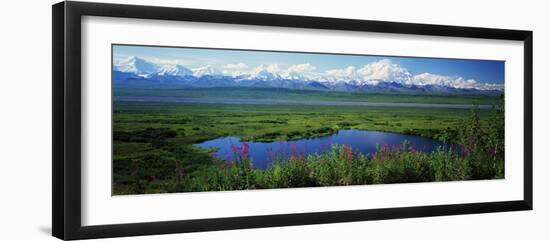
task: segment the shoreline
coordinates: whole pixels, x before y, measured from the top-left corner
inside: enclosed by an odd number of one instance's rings
[[[384,102],[364,102],[342,101],[305,100],[270,99],[234,99],[212,98],[171,97],[169,96],[113,96],[113,102],[149,102],[181,104],[224,104],[233,105],[237,104],[242,105],[294,105],[298,104],[305,105],[336,106],[353,106],[376,107],[399,107],[422,108],[434,108],[457,109],[470,109],[475,105],[469,104],[446,104],[424,103],[416,103]],[[488,105],[477,105],[477,108],[486,110],[491,109],[494,105]]]

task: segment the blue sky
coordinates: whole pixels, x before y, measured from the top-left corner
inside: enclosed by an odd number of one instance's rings
[[[388,58],[393,63],[405,68],[413,75],[428,73],[449,76],[459,76],[465,79],[473,79],[480,83],[504,84],[504,61],[425,58],[413,57],[393,57],[383,56],[324,54],[294,53],[259,51],[229,50],[190,48],[161,47],[139,46],[113,45],[113,59],[114,63],[130,56],[135,56],[159,62],[176,63],[183,65],[189,68],[196,68],[208,65],[222,70],[226,64],[233,64],[244,63],[249,70],[261,65],[277,64],[282,67],[308,63],[316,67],[315,71],[322,72],[334,69],[343,69],[349,66],[355,66],[359,68],[368,64]]]

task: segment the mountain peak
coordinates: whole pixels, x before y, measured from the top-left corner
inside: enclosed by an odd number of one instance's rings
[[[192,72],[195,77],[212,76],[221,76],[222,74],[222,72],[215,68],[209,65],[208,65],[201,67],[192,69]]]
[[[279,66],[277,64],[265,65],[263,64],[257,67],[249,74],[248,79],[252,79],[267,80],[271,80],[280,78],[279,73],[278,75],[279,70]]]
[[[174,65],[166,65],[159,68],[159,72],[158,73],[159,75],[178,76],[184,77],[185,76],[189,76],[193,75],[193,74],[192,70],[189,69],[182,65],[176,64]]]
[[[155,64],[144,59],[135,56],[131,56],[124,60],[123,60],[116,65],[116,69],[122,72],[133,73],[140,76],[149,75],[157,72],[159,67]]]

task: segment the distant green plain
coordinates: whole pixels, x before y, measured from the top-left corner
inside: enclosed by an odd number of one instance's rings
[[[124,88],[126,89],[115,89],[114,94],[117,96],[156,96],[177,97],[200,98],[227,99],[265,99],[306,100],[337,101],[366,102],[414,103],[454,104],[467,104],[490,105],[498,104],[499,96],[487,95],[441,94],[424,94],[406,93],[390,92],[376,93],[356,91],[331,91],[309,90],[298,90],[278,88],[257,88],[233,87],[229,88],[221,87],[213,88],[180,88],[136,89]]]

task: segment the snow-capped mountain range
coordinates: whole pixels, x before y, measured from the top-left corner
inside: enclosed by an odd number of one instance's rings
[[[261,65],[255,68],[249,68],[243,63],[225,65],[228,67],[221,70],[209,65],[192,69],[179,64],[161,64],[138,57],[132,56],[113,65],[114,84],[119,87],[128,86],[143,86],[166,85],[197,87],[267,87],[301,89],[386,91],[407,91],[473,93],[490,93],[495,94],[502,93],[504,86],[500,84],[482,83],[469,79],[465,79],[459,76],[448,76],[426,73],[413,75],[405,68],[385,59],[368,64],[360,68],[352,66],[342,69],[327,70],[323,72],[317,71],[316,67],[308,63],[295,65],[285,68],[276,64],[266,65]]]

